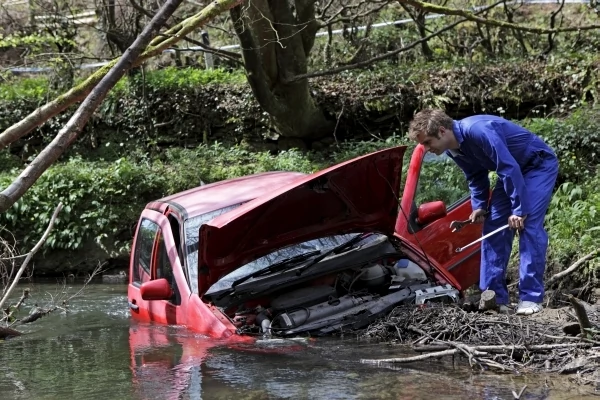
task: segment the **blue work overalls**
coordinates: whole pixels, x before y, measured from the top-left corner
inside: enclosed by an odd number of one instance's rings
[[[526,216],[523,229],[519,234],[520,267],[519,300],[542,303],[544,295],[544,276],[548,235],[544,228],[544,221],[558,173],[558,161],[554,151],[537,136],[522,127],[502,118],[489,115],[477,115],[453,122],[453,132],[459,144],[459,150],[446,152],[464,172],[471,192],[472,210],[481,209],[491,211],[483,225],[483,235],[507,224],[510,215]],[[508,291],[505,278],[515,232],[510,228],[482,241],[481,252],[480,290],[495,290],[498,304],[509,304]],[[490,183],[488,177],[489,170],[498,174],[498,180],[489,198]]]

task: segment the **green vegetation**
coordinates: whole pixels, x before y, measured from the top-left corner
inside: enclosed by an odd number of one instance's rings
[[[86,241],[93,240],[102,247],[126,254],[130,245],[132,231],[141,210],[148,201],[198,185],[202,181],[207,183],[249,174],[275,170],[299,171],[309,173],[351,158],[387,147],[407,143],[403,137],[395,136],[384,139],[374,139],[367,141],[342,142],[327,152],[289,150],[277,153],[251,151],[246,145],[225,146],[221,144],[201,145],[192,149],[174,148],[165,150],[151,159],[144,151],[132,152],[125,156],[117,143],[111,145],[122,156],[114,161],[89,161],[76,156],[49,169],[25,196],[9,212],[0,215],[0,223],[23,239],[23,245],[32,245],[42,234],[56,205],[62,200],[65,206],[44,249],[80,249]],[[549,254],[550,264],[560,269],[600,245],[600,219],[597,214],[600,209],[600,195],[597,188],[600,184],[597,154],[600,141],[600,121],[592,111],[579,110],[566,119],[529,119],[522,122],[553,144],[561,160],[560,183],[554,196],[547,220],[551,243]],[[446,174],[448,165],[436,162],[427,172],[428,176],[437,178],[423,181],[421,196],[423,200],[452,199],[464,192],[464,182],[457,182],[457,175]],[[17,169],[0,173],[0,186],[5,187],[17,173]],[[591,273],[597,265],[597,260],[586,271]],[[571,163],[574,157],[588,161]],[[410,160],[409,152],[405,158],[405,166]]]

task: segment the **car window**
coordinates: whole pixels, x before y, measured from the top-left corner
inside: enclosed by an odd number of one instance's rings
[[[453,160],[445,154],[438,156],[432,153],[427,153],[424,157],[420,172],[418,184],[415,196],[415,202],[417,207],[422,204],[427,202],[440,200],[444,202],[447,208],[451,209],[453,205],[457,205],[459,201],[468,196],[470,192],[463,172]]]
[[[224,289],[230,287],[233,281],[237,279],[263,269],[282,260],[298,255],[311,252],[318,250],[325,252],[346,242],[356,236],[356,233],[323,237],[307,241],[282,248],[270,253],[247,264],[224,276],[207,291],[212,292]],[[372,234],[358,243],[365,244],[379,239],[382,235],[376,234]]]
[[[199,238],[199,230],[201,225],[206,223],[215,218],[240,206],[245,203],[240,203],[229,206],[198,216],[191,218],[185,222],[185,229],[186,261],[190,287],[192,293],[198,293],[198,260]]]
[[[133,282],[142,283],[150,278],[150,272],[152,251],[154,240],[160,228],[155,222],[154,222],[145,218],[141,222],[137,239],[135,252],[133,274]]]
[[[156,278],[158,279],[163,278],[167,280],[173,290],[173,297],[171,300],[172,303],[177,305],[181,304],[180,294],[178,288],[173,271],[173,267],[169,258],[167,248],[162,234],[160,234],[158,238],[157,247],[156,249],[158,253],[156,257]]]

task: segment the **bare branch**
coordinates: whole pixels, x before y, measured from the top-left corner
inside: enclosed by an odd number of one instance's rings
[[[564,32],[568,32],[599,29],[600,25],[592,25],[572,27],[556,28],[549,29],[524,26],[521,25],[493,19],[478,17],[476,13],[454,8],[446,7],[416,0],[398,0],[399,2],[408,4],[425,11],[447,15],[453,15],[462,17],[468,20],[494,26],[513,29],[528,32],[540,34],[546,34]]]
[[[206,53],[208,53],[223,57],[236,63],[239,65],[242,65],[241,60],[240,62],[241,55],[237,53],[219,49],[209,46],[201,42],[186,36],[182,39],[192,44],[202,48]],[[134,0],[129,0],[133,8],[150,18],[151,18],[155,15],[153,13],[147,10],[140,5]],[[173,26],[169,23],[165,23],[165,27],[170,28]]]
[[[560,5],[555,11],[551,13],[550,22],[550,28],[554,28],[555,27],[556,19],[557,15],[561,12],[564,7],[565,3],[565,0],[562,0]],[[554,33],[549,33],[548,36],[547,41],[548,39],[548,45],[546,49],[546,50],[542,53],[547,55],[551,52],[554,47],[554,39],[556,34]]]
[[[0,302],[0,309],[1,309],[13,290],[17,284],[21,276],[32,258],[39,250],[46,240],[52,229],[59,212],[61,211],[63,206],[62,201],[56,208],[51,218],[48,226],[41,238],[31,251],[28,254],[22,265],[20,267],[10,286],[5,293],[4,296]]]
[[[363,68],[377,62],[394,56],[400,53],[407,51],[428,40],[439,35],[444,32],[449,30],[462,23],[467,21],[467,19],[462,19],[458,21],[438,30],[427,36],[397,49],[369,59],[364,61],[324,71],[314,72],[295,76],[291,80],[291,82],[314,77],[333,75],[343,71],[358,69]]]
[[[566,269],[554,275],[547,280],[545,286],[547,288],[551,287],[552,284],[575,271],[582,266],[588,261],[600,255],[600,249],[596,249],[581,258],[574,263]]]

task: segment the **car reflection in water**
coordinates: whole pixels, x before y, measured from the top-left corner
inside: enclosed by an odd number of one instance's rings
[[[216,341],[209,337],[193,333],[183,327],[167,326],[133,321],[129,331],[129,340],[134,397],[142,399],[197,399],[206,398],[207,385],[211,393],[217,393],[221,396],[238,396],[241,390],[236,384],[247,386],[243,391],[247,396],[253,389],[265,394],[263,385],[254,381],[263,379],[261,372],[254,369],[255,362],[244,366],[241,361],[250,355],[278,355],[306,350],[308,339],[297,342],[290,340],[271,340],[268,345],[260,340],[247,344],[238,342]],[[270,388],[268,395],[278,398],[290,397],[289,391],[279,393],[277,389]],[[225,353],[211,358],[210,349],[222,349]]]
[[[512,398],[512,391],[518,392],[526,384],[528,399],[546,399],[550,390],[541,377],[488,374],[474,374],[465,363],[458,367],[450,358],[405,365],[389,365],[383,368],[359,363],[361,358],[380,358],[414,355],[399,347],[357,341],[353,338],[322,338],[298,342],[282,339],[241,343],[226,342],[195,334],[184,328],[132,321],[129,337],[134,399],[328,399],[430,398],[432,394],[444,394],[443,398],[470,398],[485,399]]]

